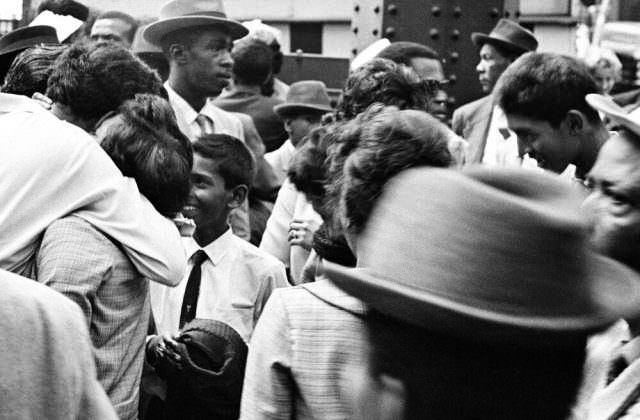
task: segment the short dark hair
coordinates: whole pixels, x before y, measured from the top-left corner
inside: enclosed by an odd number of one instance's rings
[[[583,113],[589,121],[596,122],[600,119],[598,113],[586,103],[585,96],[590,93],[598,93],[598,88],[588,69],[585,64],[571,57],[550,53],[539,53],[529,52],[520,57],[507,68],[498,80],[495,91],[496,101],[506,114],[520,115],[547,122],[553,127],[557,128],[570,110],[577,110]]]
[[[53,65],[55,61],[67,47],[66,45],[40,45],[25,50],[16,57],[8,71],[1,89],[2,92],[23,95],[30,97],[36,92],[44,94],[47,88],[47,82],[53,70]]]
[[[112,10],[102,13],[96,17],[95,21],[103,19],[115,19],[120,20],[128,24],[131,27],[127,33],[127,38],[130,43],[132,43],[139,24],[137,20],[129,14],[119,11]]]
[[[355,70],[348,78],[337,106],[338,115],[345,119],[352,119],[372,104],[376,102],[391,106],[396,106],[401,109],[410,109],[427,110],[428,100],[432,93],[428,91],[427,87],[413,71],[407,67],[382,58],[376,58]]]
[[[266,82],[272,71],[272,67],[273,53],[270,47],[264,42],[255,38],[247,38],[236,42],[231,53],[234,62],[232,70],[235,78],[240,82],[248,85],[259,86]]]
[[[116,110],[125,100],[131,99],[138,93],[160,94],[162,83],[156,73],[123,46],[109,42],[85,42],[74,44],[60,55],[55,63],[55,67],[49,79],[46,94],[54,101],[68,106],[75,115],[88,120],[97,120],[108,112]]]
[[[562,347],[556,346],[540,347],[489,343],[449,336],[402,322],[371,309],[366,315],[365,322],[370,348],[368,366],[371,380],[376,381],[384,374],[402,382],[405,387],[404,419],[432,418],[538,419],[561,420],[567,418],[580,386],[585,356],[586,337]],[[456,395],[454,403],[451,398],[452,392]]]
[[[376,57],[387,59],[399,64],[403,64],[407,66],[411,66],[411,60],[415,58],[425,58],[438,60],[439,56],[437,52],[431,48],[425,45],[413,42],[402,41],[392,43],[381,51]]]
[[[255,174],[255,160],[252,154],[245,144],[240,140],[232,136],[225,134],[209,134],[199,137],[193,144],[194,153],[215,161],[218,168],[218,172],[224,180],[226,189],[230,189],[240,185],[245,185],[250,188]]]
[[[59,15],[66,15],[71,16],[84,22],[88,19],[90,12],[88,7],[74,0],[44,0],[38,7],[37,12],[38,14],[44,11],[50,11]]]
[[[448,128],[426,112],[411,110],[401,111],[394,107],[384,107],[375,103],[369,109],[347,124],[337,141],[330,149],[330,162],[327,191],[327,204],[332,208],[341,208],[348,225],[342,227],[355,234],[360,234],[366,225],[375,203],[389,179],[406,169],[419,166],[446,167],[450,166],[452,158],[448,148]]]
[[[124,175],[135,179],[141,193],[146,196],[158,211],[168,217],[173,217],[184,205],[189,193],[189,180],[193,159],[191,142],[179,129],[170,104],[159,96],[147,94],[138,94],[132,99],[126,101],[116,110],[120,120],[108,127],[100,144]]]

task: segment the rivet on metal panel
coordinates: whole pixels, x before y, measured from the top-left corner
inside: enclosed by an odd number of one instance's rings
[[[510,16],[510,12],[509,11],[505,11],[504,13],[504,17],[507,18],[511,17]]]
[[[453,16],[456,17],[460,17],[462,15],[462,11],[461,7],[457,6],[453,8]]]
[[[372,32],[373,35],[376,36],[379,34],[379,30],[378,29],[374,29]]]
[[[433,39],[437,39],[439,36],[439,32],[438,30],[434,28],[429,31],[429,36]]]
[[[454,51],[450,53],[450,57],[452,62],[457,62],[459,59],[459,53],[456,51]]]
[[[520,10],[516,10],[515,12],[515,16],[518,20],[521,16],[521,14]]]
[[[441,12],[441,8],[438,6],[433,6],[431,10],[432,14],[437,17],[438,16],[440,16]]]
[[[380,12],[380,6],[376,6],[373,10],[374,10],[374,14],[375,12],[376,14]]]
[[[454,74],[450,74],[448,78],[450,86],[456,83],[457,81],[457,76]]]
[[[395,15],[398,13],[398,9],[397,5],[393,4],[390,4],[387,8],[388,13],[391,15]]]
[[[393,27],[387,27],[385,30],[385,36],[388,38],[392,38],[395,36],[396,32],[395,28]]]
[[[360,6],[356,4],[354,7],[354,10],[355,12],[359,12],[360,10]]]
[[[355,48],[354,47],[351,51],[352,55],[356,56],[358,54],[358,50]]]
[[[456,29],[454,29],[451,33],[451,37],[454,41],[455,40],[459,39],[460,35],[460,31]]]
[[[490,16],[493,18],[497,18],[499,15],[500,14],[498,9],[496,8],[492,8],[490,12]],[[509,12],[504,12],[507,13]]]
[[[352,30],[354,34],[357,34],[359,30],[358,27],[354,27]]]

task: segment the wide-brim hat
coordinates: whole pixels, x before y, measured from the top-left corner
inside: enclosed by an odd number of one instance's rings
[[[492,31],[488,34],[477,32],[471,33],[471,39],[477,46],[481,46],[486,43],[495,44],[509,51],[521,53],[537,50],[538,42],[533,33],[513,21],[505,19],[500,19]]]
[[[625,266],[590,250],[580,206],[581,197],[573,186],[552,175],[517,169],[471,169],[461,172],[424,168],[407,171],[389,182],[370,219],[358,245],[358,268],[353,269],[328,262],[324,263],[325,272],[338,286],[380,312],[410,324],[437,332],[476,340],[543,345],[575,342],[621,318],[640,314],[640,276]]]
[[[585,98],[588,104],[596,110],[601,112],[608,116],[611,121],[630,130],[637,135],[640,136],[640,109],[629,112],[624,108],[620,106],[609,97],[599,94],[587,94]]]
[[[290,85],[286,98],[285,103],[274,106],[273,110],[279,117],[283,118],[294,113],[302,113],[310,111],[315,112],[331,112],[333,109],[327,91],[326,86],[322,81],[308,80],[296,82]]]
[[[146,27],[143,33],[143,37],[149,42],[156,45],[160,45],[162,38],[169,33],[182,29],[204,26],[212,26],[223,28],[233,40],[243,37],[248,34],[248,29],[243,26],[239,21],[227,18],[222,0],[172,0],[167,3],[161,8],[158,21],[152,23]]]
[[[59,44],[55,29],[50,26],[41,25],[35,26],[22,27],[8,33],[0,38],[0,85],[16,56],[26,49],[42,44]]]

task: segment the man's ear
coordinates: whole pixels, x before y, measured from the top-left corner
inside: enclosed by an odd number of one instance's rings
[[[188,51],[183,44],[176,43],[170,45],[168,49],[169,55],[174,61],[181,65],[186,63],[188,59]]]
[[[248,194],[248,189],[247,185],[242,184],[234,187],[228,192],[228,198],[227,207],[233,209],[237,208],[241,206],[245,200]]]
[[[401,381],[388,375],[381,374],[379,378],[379,391],[378,389],[380,419],[387,420],[401,419],[405,417],[406,399],[407,398],[405,386]]]
[[[582,131],[587,125],[587,120],[585,115],[581,112],[577,110],[571,110],[567,112],[563,122],[571,135],[582,135]]]

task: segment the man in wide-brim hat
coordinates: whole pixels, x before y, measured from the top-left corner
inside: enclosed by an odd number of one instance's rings
[[[507,141],[499,129],[506,127],[506,123],[503,112],[494,106],[492,92],[497,80],[507,67],[523,53],[537,50],[538,42],[532,33],[515,22],[501,18],[489,34],[476,32],[471,35],[472,42],[480,48],[479,52],[480,60],[476,67],[483,92],[488,95],[477,100],[462,106],[455,111],[452,118],[452,127],[455,132],[469,142],[469,149],[467,155],[467,163],[482,163],[490,165],[507,166],[518,163],[517,144],[513,135]]]
[[[241,23],[226,16],[222,0],[170,0],[160,10],[159,19],[145,27],[142,34],[145,40],[154,45],[161,47],[169,63],[169,75],[164,85],[181,130],[193,143],[200,135],[213,134],[228,134],[242,141],[248,140],[243,124],[237,116],[223,110],[212,102],[232,80],[232,69],[233,61],[231,55],[232,41],[246,35],[248,31]],[[244,204],[239,210],[232,213],[231,223],[234,233],[243,238],[249,240],[250,236],[248,205]],[[247,143],[256,156],[258,167],[262,166],[263,156],[257,148],[261,146]],[[252,125],[252,121],[248,121],[247,125]]]
[[[574,187],[549,174],[515,169],[494,169],[476,168],[460,172],[432,168],[410,170],[390,181],[357,243],[359,268],[348,268],[325,261],[325,272],[339,287],[368,304],[367,323],[371,353],[356,390],[363,418],[413,419],[418,418],[565,419],[581,381],[587,335],[605,328],[621,316],[637,316],[640,312],[640,278],[637,273],[611,259],[595,254],[589,247],[586,225],[580,208],[581,197]]]

